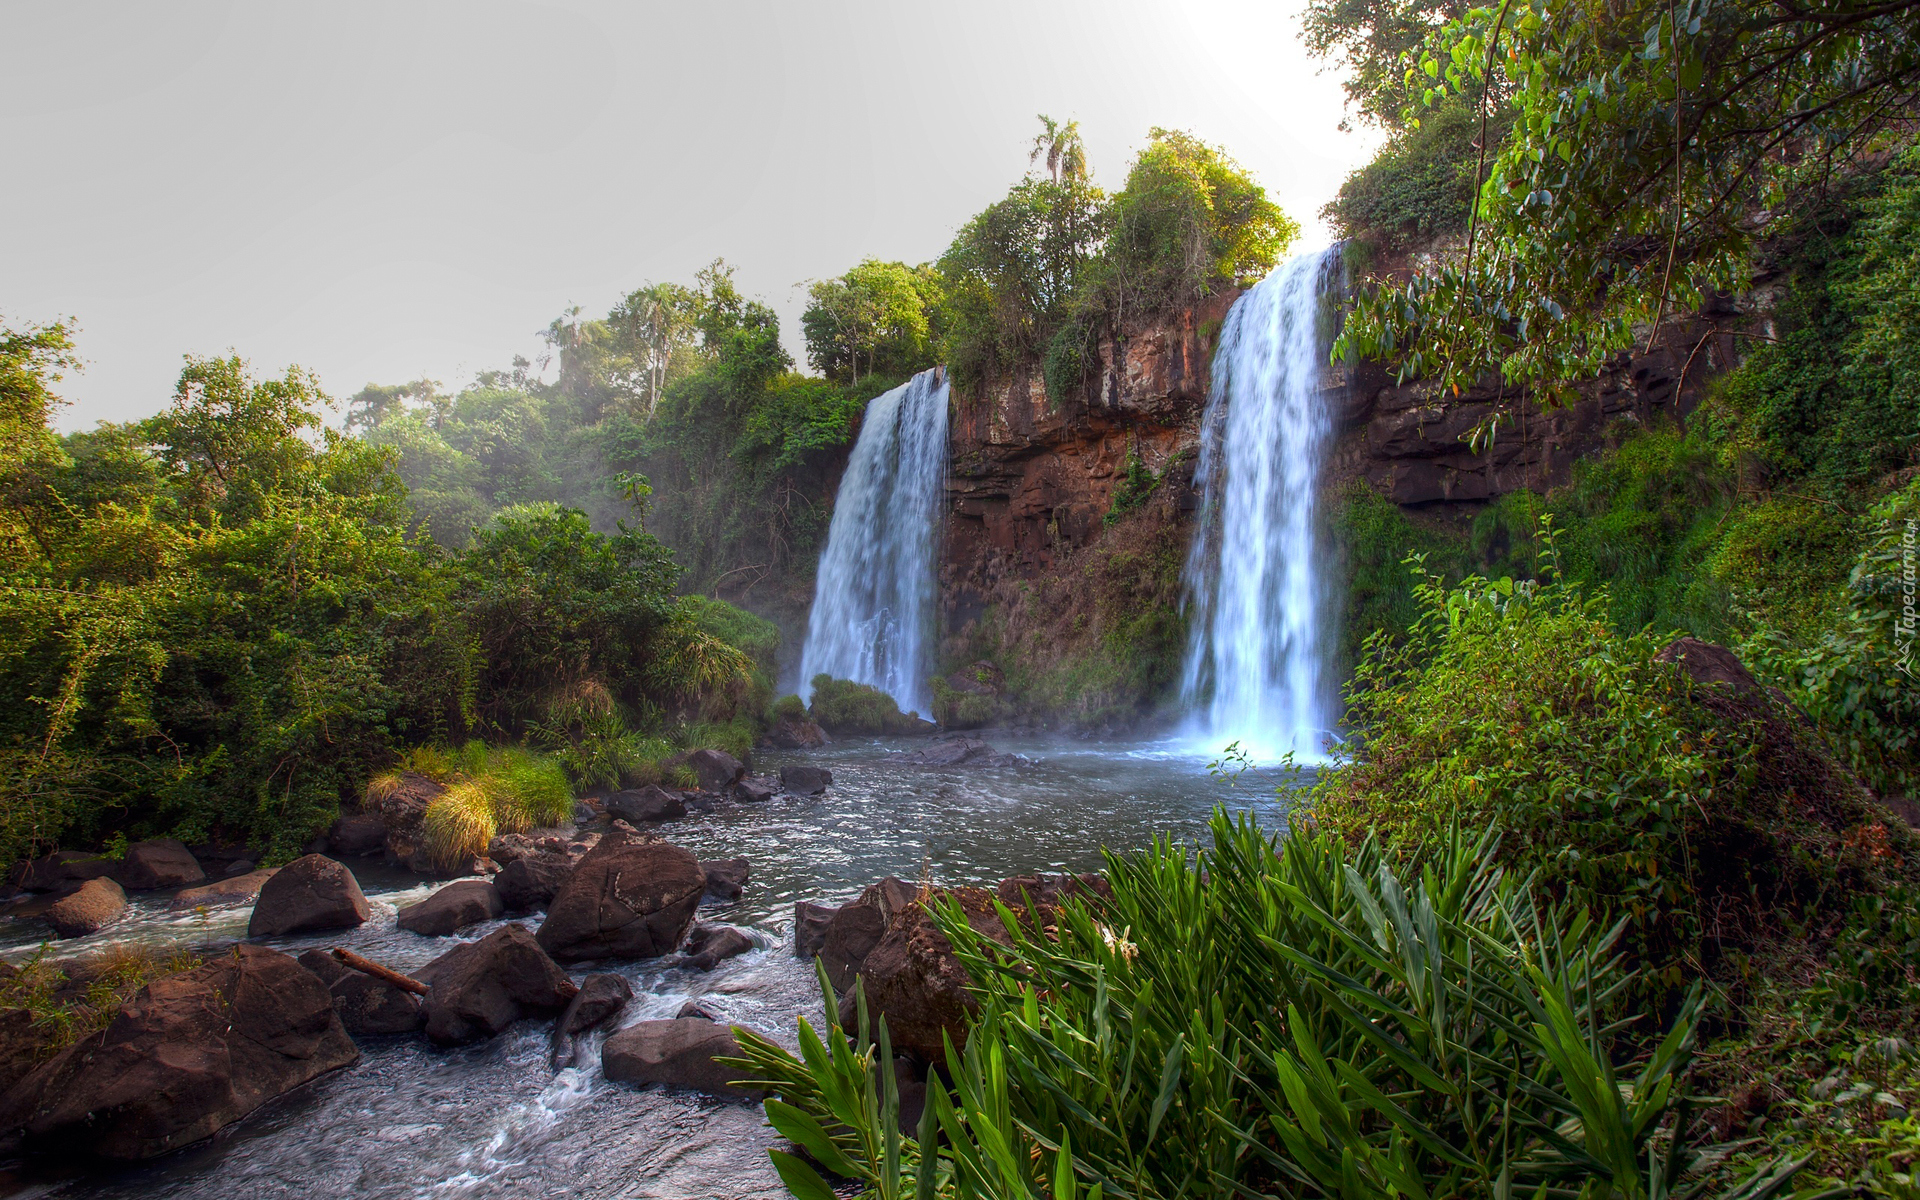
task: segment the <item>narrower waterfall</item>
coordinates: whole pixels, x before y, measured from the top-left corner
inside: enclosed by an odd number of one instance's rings
[[[949,386],[944,369],[936,367],[873,399],[867,407],[861,431],[838,492],[826,547],[820,560],[801,669],[803,692],[819,672],[871,685],[889,693],[904,710],[931,714],[929,678],[940,519],[946,467]]]
[[[1197,481],[1203,502],[1185,573],[1191,639],[1182,683],[1193,736],[1213,752],[1236,740],[1257,761],[1270,763],[1290,750],[1303,762],[1320,757],[1332,721],[1327,555],[1317,524],[1317,489],[1332,420],[1322,393],[1331,333],[1328,303],[1341,279],[1338,247],[1286,261],[1234,304],[1222,327],[1202,429]]]

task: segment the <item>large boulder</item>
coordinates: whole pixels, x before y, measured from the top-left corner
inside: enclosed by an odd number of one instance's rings
[[[121,1009],[106,1029],[83,1039],[17,1083],[0,1101],[0,1129],[22,1129],[31,1148],[79,1150],[114,1159],[147,1159],[199,1140],[315,1077],[357,1061],[359,1055],[335,1011],[326,987],[292,958],[266,948],[242,945],[199,968],[152,981]]]
[[[327,987],[332,1004],[348,1034],[355,1037],[416,1033],[424,1024],[425,1018],[419,998],[383,980],[343,965],[324,950],[314,949],[304,953],[296,960]]]
[[[419,902],[400,910],[397,915],[397,923],[400,928],[426,936],[446,936],[474,924],[500,917],[504,911],[504,905],[493,883],[485,880],[464,880],[446,885]]]
[[[795,750],[820,748],[828,743],[830,739],[820,725],[805,717],[781,716],[764,736],[763,742],[775,748]]]
[[[431,987],[424,1005],[427,1036],[436,1043],[450,1046],[494,1036],[522,1017],[562,1012],[579,990],[522,925],[508,924],[476,942],[457,946],[413,974]]]
[[[147,890],[184,887],[202,882],[206,877],[203,868],[184,844],[174,839],[160,839],[135,843],[128,847],[125,857],[115,875],[124,888],[132,890]]]
[[[327,838],[329,849],[335,854],[351,857],[369,857],[381,855],[386,849],[388,830],[385,822],[379,814],[361,811],[342,815],[328,831]]]
[[[633,995],[631,985],[624,977],[609,973],[595,973],[587,976],[580,984],[580,989],[556,1023],[553,1036],[553,1063],[556,1069],[573,1065],[577,1055],[577,1039],[615,1017],[624,1010]]]
[[[1737,690],[1757,689],[1758,683],[1737,656],[1727,648],[1687,636],[1675,640],[1655,655],[1656,661],[1676,664],[1699,685],[1725,685]]]
[[[849,992],[867,957],[885,934],[894,915],[912,902],[919,892],[915,886],[895,877],[888,877],[866,889],[859,898],[836,911],[827,926],[817,953],[826,969],[829,981],[837,993]]]
[[[46,911],[45,918],[58,937],[65,939],[84,936],[97,932],[123,913],[127,905],[125,893],[111,878],[99,877],[85,882],[77,890],[53,903]]]
[[[825,792],[832,785],[832,775],[830,770],[821,767],[805,765],[791,765],[780,768],[780,779],[782,786],[789,792],[799,795],[817,795]]]
[[[16,864],[12,881],[14,885],[28,891],[56,891],[113,873],[118,865],[115,861],[93,854],[74,851],[56,851],[42,858]]]
[[[561,961],[609,958],[647,958],[671,953],[685,936],[706,887],[698,860],[688,851],[662,841],[644,839],[617,829],[604,836],[581,860],[556,893],[538,935],[540,945]]]
[[[609,1036],[602,1050],[603,1071],[610,1080],[685,1088],[724,1098],[758,1102],[763,1093],[733,1086],[739,1070],[721,1065],[716,1059],[739,1056],[739,1047],[730,1027],[697,1016],[664,1020],[643,1021]]]
[[[51,1023],[37,1021],[33,1012],[24,1008],[0,1008],[0,1096],[36,1067],[51,1046],[55,1027]]]
[[[887,930],[859,966],[869,1011],[876,1019],[884,1014],[893,1046],[933,1064],[944,1061],[943,1035],[950,1037],[957,1048],[964,1046],[968,1023],[979,1006],[969,991],[972,981],[945,936],[937,929],[924,903],[915,901],[899,911],[890,921]],[[994,906],[994,894],[980,888],[963,887],[943,891],[941,895],[958,903],[972,929],[1003,944],[1011,942]],[[841,997],[840,1018],[844,1028],[856,1022],[856,997],[850,989]]]
[[[605,811],[612,816],[636,825],[677,819],[686,816],[687,809],[681,797],[656,785],[648,785],[640,788],[617,791],[605,799]]]
[[[773,799],[780,794],[781,788],[776,780],[766,777],[746,776],[735,782],[727,792],[737,803],[763,803]]]
[[[542,851],[538,853],[514,858],[494,879],[493,886],[506,911],[525,912],[545,909],[575,866],[577,860],[568,854]]]
[[[819,954],[824,943],[827,931],[840,908],[807,901],[797,901],[795,905],[795,917],[792,948],[796,957],[810,958]]]
[[[747,768],[744,763],[723,751],[711,749],[699,749],[688,754],[684,761],[685,765],[694,771],[701,788],[706,791],[724,793],[735,783],[746,775]]]
[[[198,887],[183,889],[175,894],[169,905],[175,909],[189,909],[254,903],[264,884],[277,873],[278,868],[268,868],[231,876]]]
[[[750,861],[743,857],[730,859],[702,861],[699,865],[705,881],[706,894],[725,899],[738,899],[742,894],[751,874]]]
[[[309,854],[278,870],[261,887],[249,922],[248,937],[270,937],[317,930],[358,927],[370,916],[370,906],[351,872],[341,863],[317,854]]]

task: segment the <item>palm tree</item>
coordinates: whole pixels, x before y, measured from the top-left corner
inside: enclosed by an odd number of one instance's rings
[[[1030,163],[1037,162],[1044,158],[1051,178],[1056,184],[1062,180],[1084,180],[1088,173],[1086,155],[1076,119],[1061,123],[1041,113],[1038,118],[1042,125],[1042,132],[1035,136],[1029,158]]]

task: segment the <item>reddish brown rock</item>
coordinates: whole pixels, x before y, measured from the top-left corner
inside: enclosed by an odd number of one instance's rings
[[[147,890],[184,887],[202,882],[206,878],[203,868],[184,844],[174,839],[159,839],[131,844],[115,876],[124,888],[132,890]]]
[[[671,843],[640,838],[615,827],[582,858],[554,896],[538,936],[539,944],[559,960],[656,957],[673,951],[686,934],[707,884],[696,857]]]
[[[413,974],[431,987],[424,1005],[427,1036],[436,1043],[452,1045],[494,1036],[522,1017],[560,1014],[579,990],[523,927],[512,923],[473,943],[458,946]]]
[[[398,927],[425,936],[447,936],[471,925],[500,917],[504,911],[504,905],[493,883],[485,880],[463,880],[442,887],[423,900],[397,912]]]
[[[45,918],[56,934],[63,939],[85,936],[96,932],[118,917],[125,910],[127,903],[124,891],[111,878],[101,877],[87,881],[74,892],[51,905],[45,913]]]
[[[104,1031],[85,1038],[18,1082],[0,1101],[0,1128],[24,1130],[30,1149],[76,1149],[110,1158],[137,1159],[163,1154],[199,1140],[247,1115],[263,1104],[327,1072],[356,1062],[359,1055],[336,1014],[326,987],[290,957],[268,949],[244,945],[197,969],[153,981],[124,1006]]]
[[[351,872],[344,865],[318,854],[309,854],[276,871],[261,887],[249,922],[248,937],[280,936],[293,933],[359,926],[370,916],[370,906]]]
[[[685,1088],[729,1099],[758,1102],[763,1093],[733,1086],[738,1070],[721,1065],[716,1059],[739,1056],[739,1047],[730,1027],[697,1016],[665,1020],[642,1021],[609,1037],[602,1051],[603,1070],[610,1080]]]
[[[198,887],[184,889],[174,895],[170,907],[177,909],[188,909],[253,903],[264,885],[277,872],[278,868],[267,868],[225,878]]]
[[[964,1046],[968,1021],[979,1007],[968,991],[971,979],[945,936],[937,929],[925,906],[917,901],[903,908],[890,922],[885,934],[866,956],[859,969],[870,1013],[876,1018],[884,1014],[894,1048],[933,1063],[944,1061],[943,1035],[951,1037],[957,1049]],[[984,889],[961,887],[939,893],[959,904],[970,927],[994,941],[1011,942],[993,904],[994,895]],[[851,990],[841,998],[840,1019],[843,1027],[852,1027],[857,1020],[856,997]]]

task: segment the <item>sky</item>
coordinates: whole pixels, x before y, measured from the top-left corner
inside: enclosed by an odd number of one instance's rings
[[[648,280],[686,281],[717,256],[736,266],[738,285],[779,310],[789,349],[804,363],[798,323],[807,281],[835,276],[867,256],[921,263],[939,256],[958,227],[1022,176],[1040,113],[1081,122],[1095,181],[1116,190],[1152,126],[1183,129],[1227,148],[1322,245],[1318,210],[1377,145],[1368,132],[1343,132],[1340,80],[1300,46],[1296,4],[1221,0],[975,3],[535,3],[524,0],[298,4],[0,0],[0,142],[10,149],[0,196],[0,322],[76,321],[84,370],[63,380],[62,430],[141,417],[166,406],[184,354],[239,354],[265,375],[299,363],[341,399],[369,384],[432,378],[452,387],[542,349],[539,332],[573,305],[595,316]]]

